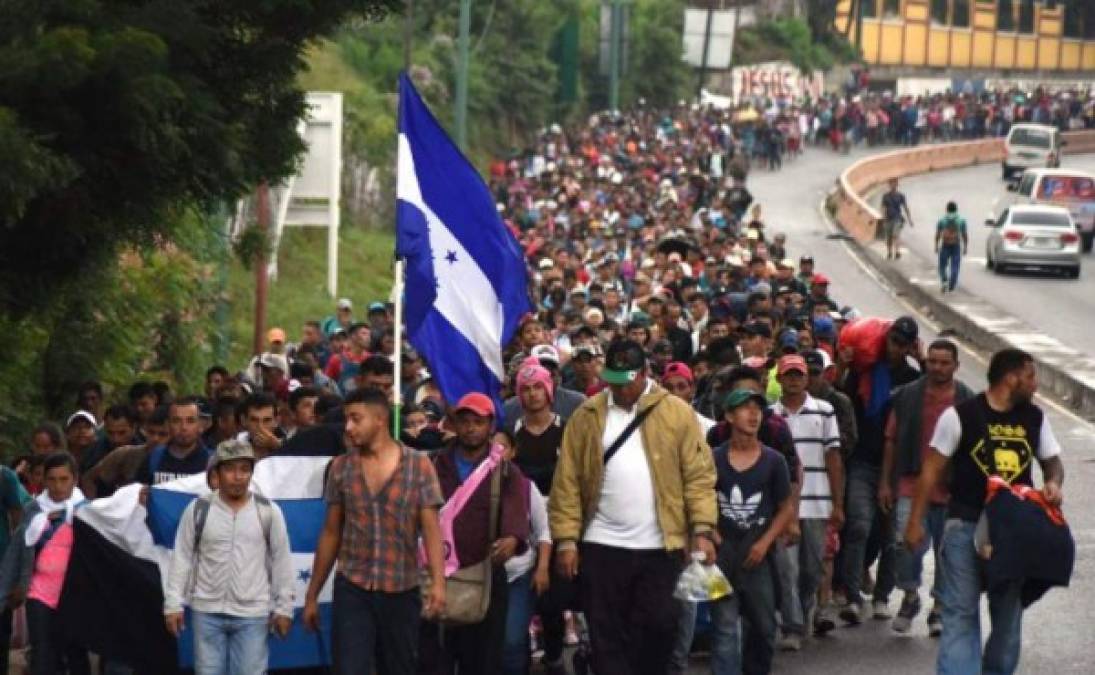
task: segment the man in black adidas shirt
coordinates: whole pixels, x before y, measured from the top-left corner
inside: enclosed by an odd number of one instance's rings
[[[945,411],[939,418],[921,474],[904,538],[910,548],[917,549],[924,539],[923,516],[930,494],[950,464],[950,497],[941,554],[943,629],[938,659],[938,673],[1013,673],[1018,665],[1021,643],[1022,606],[1019,582],[998,587],[988,593],[993,628],[983,651],[978,617],[983,573],[972,541],[985,499],[987,477],[998,475],[1010,484],[1033,485],[1031,465],[1037,459],[1044,477],[1043,490],[1048,502],[1061,503],[1064,472],[1060,457],[1060,447],[1042,410],[1031,401],[1037,387],[1033,357],[1020,349],[1005,349],[993,355],[988,372],[989,388],[977,396]]]
[[[147,485],[154,485],[174,480],[185,476],[206,473],[210,452],[201,442],[201,430],[197,400],[191,397],[184,397],[173,402],[169,409],[168,426],[170,434],[170,442],[152,450],[137,472],[137,482]]]

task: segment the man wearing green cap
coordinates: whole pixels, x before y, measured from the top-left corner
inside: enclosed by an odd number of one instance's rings
[[[566,427],[551,490],[549,517],[553,541],[557,542],[557,570],[568,580],[579,574],[581,598],[590,626],[593,671],[600,673],[665,674],[681,616],[673,592],[684,561],[683,549],[705,552],[707,562],[714,563],[713,530],[717,523],[714,470],[711,453],[703,439],[693,409],[648,378],[644,348],[633,340],[618,340],[608,347],[602,378],[609,387],[586,401],[572,416]]]
[[[769,555],[776,540],[796,515],[787,464],[780,453],[760,443],[758,436],[767,402],[760,394],[748,389],[734,389],[724,399],[724,415],[731,428],[731,439],[713,451],[717,477],[716,492],[719,510],[719,533],[722,538],[717,557],[718,566],[731,582],[735,593],[711,605],[714,628],[711,663],[715,672],[766,673],[770,671],[776,636],[776,572]],[[739,621],[745,619],[745,636],[739,635]]]

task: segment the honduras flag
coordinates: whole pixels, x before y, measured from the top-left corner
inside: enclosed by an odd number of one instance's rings
[[[522,251],[500,218],[488,187],[431,114],[405,73],[400,76],[397,198],[397,255],[406,261],[404,318],[410,343],[425,357],[445,399],[453,403],[470,391],[484,392],[497,400],[506,373],[501,351],[513,336],[522,317],[533,309],[527,292],[528,274]]]
[[[192,619],[187,611],[184,633],[177,642],[166,630],[163,619],[163,585],[167,577],[176,530],[184,509],[193,499],[209,492],[204,473],[151,487],[146,509],[139,504],[140,484],[120,488],[112,497],[90,501],[78,510],[74,519],[75,540],[59,609],[67,633],[89,649],[110,660],[125,663],[144,673],[170,673],[193,666]],[[269,637],[270,669],[330,665],[331,589],[330,578],[319,596],[322,631],[318,634],[307,631],[300,620],[316,547],[326,514],[323,496],[324,473],[330,457],[271,456],[256,463],[251,490],[273,500],[284,513],[296,577],[294,622],[286,640]]]

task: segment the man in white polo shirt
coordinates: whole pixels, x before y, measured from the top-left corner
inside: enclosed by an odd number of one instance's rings
[[[704,552],[710,565],[714,562],[713,530],[717,520],[714,461],[690,406],[647,378],[646,356],[640,343],[620,339],[609,346],[602,376],[609,388],[586,401],[567,422],[549,501],[549,518],[553,540],[557,542],[557,569],[566,579],[579,573],[579,542],[581,559],[580,582],[582,601],[590,626],[593,670],[600,675],[664,675],[675,640],[680,613],[673,591],[684,561],[683,548]]]
[[[789,426],[804,473],[799,510],[801,538],[797,549],[799,596],[803,605],[803,616],[809,619],[822,581],[827,529],[830,525],[838,533],[844,521],[843,472],[838,424],[832,404],[811,397],[807,392],[807,364],[801,355],[789,354],[778,360],[777,375],[782,390],[780,400],[771,406],[774,412],[785,418]],[[826,605],[818,608],[813,623],[815,633],[823,634],[836,627],[831,607]]]

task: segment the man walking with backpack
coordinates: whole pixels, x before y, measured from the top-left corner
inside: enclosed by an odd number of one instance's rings
[[[937,224],[935,239],[935,251],[938,255],[938,270],[941,282],[941,289],[943,293],[954,291],[956,287],[962,255],[968,254],[968,237],[966,221],[958,213],[958,207],[954,201],[949,201],[946,206],[946,214]]]
[[[292,624],[294,580],[290,546],[284,516],[276,504],[249,491],[255,460],[254,449],[244,441],[230,440],[219,444],[212,463],[219,489],[192,502],[183,513],[176,536],[164,602],[165,621],[168,631],[177,637],[183,629],[183,605],[192,608],[196,675],[244,675],[266,672],[268,661],[267,634],[272,631],[284,638]]]

